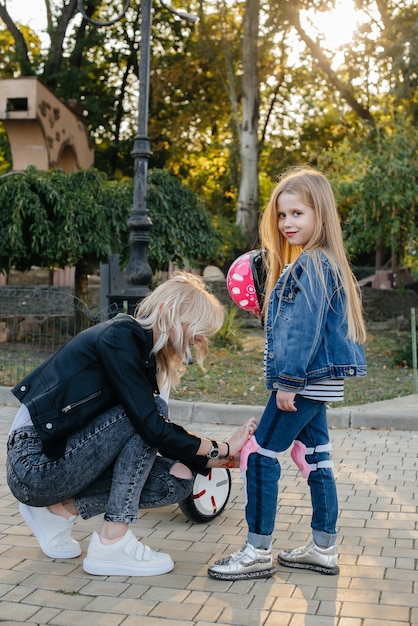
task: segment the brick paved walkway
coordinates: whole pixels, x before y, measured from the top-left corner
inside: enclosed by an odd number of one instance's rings
[[[176,506],[145,512],[132,530],[153,548],[169,552],[175,561],[175,569],[169,574],[151,578],[119,577],[93,577],[83,572],[81,565],[92,529],[100,526],[100,519],[76,522],[74,535],[82,544],[83,556],[72,560],[54,561],[45,557],[18,512],[17,504],[7,488],[4,469],[6,436],[16,408],[0,406],[0,622],[4,624],[116,626],[206,626],[210,624],[246,626],[418,626],[417,522],[418,494],[417,467],[418,431],[336,429],[331,432],[341,511],[339,524],[340,562],[341,574],[336,578],[281,568],[273,578],[256,582],[221,582],[207,578],[207,566],[215,557],[239,548],[246,536],[242,507],[243,495],[239,471],[234,469],[231,499],[224,514],[209,524],[190,524]],[[298,546],[309,539],[310,502],[306,484],[287,454],[281,455],[283,474],[273,549]],[[223,439],[234,427],[193,424],[192,430]]]

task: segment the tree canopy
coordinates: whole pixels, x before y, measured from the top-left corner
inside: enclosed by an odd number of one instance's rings
[[[333,181],[339,206],[343,216],[347,246],[352,256],[360,249],[364,254],[368,252],[377,252],[380,258],[384,258],[385,249],[389,252],[390,268],[394,273],[399,266],[416,267],[417,259],[413,259],[418,248],[418,129],[413,127],[410,118],[400,115],[395,118],[389,115],[387,119],[371,128],[366,126],[363,130],[363,135],[358,137],[358,149],[354,151],[352,140],[343,140],[331,154],[323,153],[318,161],[328,170]],[[331,160],[327,163],[328,155]]]
[[[353,162],[371,165],[363,170],[365,189],[369,177],[379,168],[379,180],[386,179],[387,165],[383,159],[370,161],[387,129],[397,127],[399,115],[407,120],[405,130],[418,128],[418,6],[411,0],[354,1],[353,6],[361,21],[351,40],[333,48],[316,26],[316,17],[332,8],[335,3],[316,0],[270,0],[266,4],[255,0],[206,0],[179,2],[172,3],[200,16],[194,27],[172,16],[158,1],[154,2],[150,86],[150,118],[151,168],[166,169],[179,176],[200,198],[215,224],[222,224],[230,236],[230,255],[240,245],[250,245],[249,239],[237,237],[231,225],[236,221],[241,225],[240,212],[252,211],[252,225],[256,223],[277,174],[293,163],[310,162],[351,182],[353,188],[345,187],[342,202],[345,207],[354,187],[360,188]],[[131,149],[136,123],[140,4],[131,4],[123,19],[103,28],[90,24],[77,13],[77,1],[45,0],[48,11],[47,44],[42,44],[39,34],[11,20],[4,3],[0,0],[0,14],[5,28],[0,29],[0,72],[1,76],[37,75],[64,100],[75,99],[82,105],[85,120],[96,143],[96,167],[113,180],[132,175]],[[353,234],[365,217],[356,201],[351,212],[345,212],[345,232],[356,254],[368,251],[377,232],[376,214],[367,202],[363,205],[371,228],[369,241]],[[114,17],[118,8],[108,0],[90,0],[84,4],[87,14],[100,21]],[[406,215],[410,221],[415,213],[410,202],[417,182],[413,178],[408,191],[393,179],[394,187],[386,192],[411,205]],[[243,166],[243,130],[252,128],[250,158],[257,164],[255,181]],[[375,244],[391,255],[393,234],[389,227]],[[7,171],[6,142],[0,136],[0,171]],[[389,150],[385,155],[395,163],[404,158]],[[244,178],[247,188],[243,202],[238,198]],[[396,238],[409,247],[411,239],[396,234]],[[402,225],[402,231],[414,229],[411,221]],[[410,150],[414,150],[414,131],[409,136]],[[402,262],[400,248],[395,255]]]
[[[132,181],[109,181],[105,174],[94,169],[75,171],[69,174],[61,170],[39,172],[30,166],[25,173],[14,173],[0,178],[0,204],[10,210],[0,212],[0,270],[8,271],[11,266],[23,271],[34,265],[45,267],[62,267],[73,264],[76,268],[76,285],[80,284],[76,296],[87,302],[87,274],[95,264],[106,262],[110,254],[119,253],[126,263],[128,252],[128,219],[132,202]],[[166,171],[155,170],[149,172],[149,214],[156,227],[151,229],[148,260],[153,270],[167,270],[170,261],[181,267],[187,264],[199,268],[211,261],[218,254],[220,246],[219,238],[196,194],[182,185],[178,178]]]

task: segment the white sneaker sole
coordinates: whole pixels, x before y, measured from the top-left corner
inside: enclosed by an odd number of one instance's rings
[[[141,565],[139,562],[137,566],[109,561],[103,561],[91,558],[87,556],[83,562],[83,568],[86,573],[105,576],[117,575],[126,576],[152,576],[164,574],[170,572],[174,567],[174,563],[171,561],[161,564],[147,564]]]
[[[62,558],[74,558],[80,556],[81,552],[81,548],[75,540],[73,540],[73,544],[66,548],[56,548],[50,545],[48,537],[43,528],[39,526],[38,521],[32,513],[32,509],[21,504],[20,502],[19,507],[19,512],[26,523],[32,531],[45,555],[53,559]]]

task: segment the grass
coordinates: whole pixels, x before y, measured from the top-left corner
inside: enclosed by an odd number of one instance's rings
[[[0,386],[13,386],[21,380],[31,371],[45,360],[49,356],[50,352],[46,351],[38,350],[29,344],[15,345],[11,347],[9,344],[0,344]]]
[[[263,368],[264,336],[261,329],[239,329],[234,345],[220,345],[215,341],[205,365],[206,372],[202,372],[196,364],[189,365],[176,390],[173,390],[170,397],[174,399],[193,402],[205,402],[225,404],[264,405],[268,396],[264,383]],[[345,386],[345,398],[343,402],[335,403],[335,406],[352,406],[404,396],[413,393],[413,369],[405,363],[411,361],[412,355],[410,333],[398,331],[369,331],[365,349],[368,368],[368,377],[347,380]]]

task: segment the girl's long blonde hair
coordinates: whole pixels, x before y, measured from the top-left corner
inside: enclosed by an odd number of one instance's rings
[[[321,250],[327,255],[336,278],[342,286],[346,297],[346,310],[349,339],[363,344],[367,336],[362,311],[360,289],[350,267],[344,246],[340,223],[331,186],[324,175],[311,167],[295,167],[284,173],[273,191],[260,223],[260,237],[262,245],[266,252],[267,277],[265,305],[286,264],[293,261],[303,250],[291,245],[278,229],[278,200],[281,193],[285,192],[297,196],[300,201],[314,209],[316,217],[316,224],[313,234],[304,248],[305,253],[311,254],[320,279],[324,285],[323,271],[316,250]]]
[[[154,341],[153,352],[156,358],[157,366],[157,379],[160,387],[175,385],[179,380],[185,368],[184,363],[187,353],[192,349],[194,358],[201,367],[208,352],[208,337],[213,336],[222,326],[225,313],[222,305],[213,293],[209,291],[203,279],[190,273],[178,271],[173,274],[171,278],[160,285],[138,305],[134,315],[140,325],[154,331]]]

